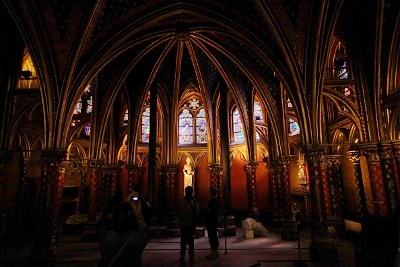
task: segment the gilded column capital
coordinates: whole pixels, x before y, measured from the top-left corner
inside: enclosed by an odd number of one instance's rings
[[[59,169],[59,173],[65,174],[66,171],[70,163],[69,161],[63,161],[61,162],[60,163],[58,167]]]
[[[66,166],[65,167],[65,173],[68,178],[68,176],[70,177],[75,175],[78,173],[82,172],[82,164],[80,160],[74,160],[76,159],[72,160],[65,161]]]
[[[359,163],[361,156],[361,151],[357,150],[350,150],[352,151],[348,151],[346,154],[349,160],[353,162],[354,163]]]
[[[284,168],[288,168],[290,163],[290,157],[288,156],[283,156],[277,159],[277,160],[280,165]]]
[[[171,175],[176,175],[177,169],[178,169],[178,165],[176,164],[170,164],[166,166],[168,170],[168,173]]]
[[[324,161],[326,161],[326,163],[329,167],[336,166],[340,165],[342,161],[342,156],[340,155],[325,155],[324,157]]]
[[[119,165],[115,164],[105,164],[107,165],[103,165],[102,168],[107,170],[112,174],[117,173],[120,168]]]
[[[67,153],[65,150],[42,150],[41,153],[42,160],[46,161],[50,166],[57,165],[59,164],[66,159]]]
[[[222,166],[218,163],[209,163],[208,166],[210,171],[212,175],[213,176],[217,176],[221,174],[222,174]]]
[[[317,145],[310,145],[305,147],[305,157],[307,160],[307,162],[311,163],[315,166],[318,165],[319,161],[320,163],[322,158],[323,152],[323,147],[321,147]]]
[[[105,163],[101,160],[93,159],[89,159],[88,162],[88,166],[93,169],[100,169],[100,167]]]
[[[375,143],[361,143],[357,144],[357,146],[360,150],[362,155],[363,155],[366,157],[368,161],[380,161],[380,157],[378,143],[374,142]]]
[[[392,143],[386,142],[381,142],[379,145],[379,156],[382,158],[390,159],[392,157],[392,153],[393,149]]]
[[[248,161],[246,165],[245,164],[245,169],[247,174],[251,174],[255,173],[256,170],[258,165],[258,162],[254,161]]]
[[[400,157],[400,141],[396,141],[392,142],[393,147],[393,151],[395,158],[399,159]]]

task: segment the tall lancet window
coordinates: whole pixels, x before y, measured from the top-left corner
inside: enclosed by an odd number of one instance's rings
[[[186,97],[181,104],[181,113],[179,114],[178,129],[179,134],[178,141],[178,145],[203,145],[207,144],[208,140],[208,131],[207,114],[204,108],[203,103],[201,97],[197,94],[191,94],[190,97]],[[190,91],[189,89],[189,93],[193,93],[196,88],[192,86]]]
[[[92,112],[93,106],[92,85],[88,84],[85,89],[83,93],[76,104],[74,108],[74,112],[73,113],[74,115],[83,114],[87,114]],[[71,122],[71,126],[76,126],[80,121],[79,116],[75,116]],[[85,135],[89,136],[89,133]]]
[[[257,101],[255,101],[254,104],[254,118],[256,122],[263,122],[263,117],[262,108],[259,102]]]
[[[200,109],[197,115],[196,116],[196,143],[199,144],[206,144],[208,140],[208,127],[206,119],[206,114],[204,109]]]
[[[244,141],[244,134],[243,125],[240,114],[237,108],[236,108],[233,113],[233,122],[234,136],[234,140],[235,142],[239,142]]]
[[[92,111],[92,107],[93,105],[91,87],[93,86],[90,84],[89,83],[86,87],[84,92],[76,105],[74,109],[74,114],[89,113],[93,112]]]
[[[189,110],[185,108],[185,110],[184,108],[179,116],[179,144],[193,144],[193,117]]]
[[[128,125],[129,115],[128,109],[126,109],[124,114],[123,125],[126,126]]]
[[[297,122],[292,119],[289,119],[289,136],[292,136],[300,134],[300,128]]]
[[[147,107],[142,114],[142,142],[145,143],[149,143],[150,137],[150,107]]]
[[[89,124],[88,124],[84,127],[84,131],[86,136],[90,136],[91,126],[90,122]]]

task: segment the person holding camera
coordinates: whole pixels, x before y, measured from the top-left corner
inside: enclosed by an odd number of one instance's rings
[[[141,184],[137,183],[134,183],[132,189],[133,189],[132,196],[136,196],[140,200],[141,206],[141,211],[148,228],[152,225],[153,213],[152,207],[150,203],[145,196],[142,191],[142,187]]]
[[[146,231],[145,232],[146,225],[141,212],[141,205],[140,201],[134,199],[134,194],[130,194],[126,200],[119,203],[112,210],[110,217],[110,227],[103,228],[100,237],[100,245],[101,257],[99,266],[142,266],[142,261],[141,259],[143,251],[148,243],[149,237]]]
[[[181,265],[185,265],[186,245],[188,244],[189,248],[188,252],[190,259],[190,264],[194,264],[194,236],[199,210],[198,203],[193,196],[193,187],[188,185],[185,189],[185,196],[180,200],[178,208],[178,219],[180,227],[181,238],[180,243],[180,261]]]

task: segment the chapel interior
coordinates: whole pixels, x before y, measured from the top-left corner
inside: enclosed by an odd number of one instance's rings
[[[36,254],[51,252],[61,226],[72,216],[80,216],[89,232],[106,210],[107,204],[118,190],[126,197],[136,182],[141,184],[154,212],[153,227],[178,228],[176,207],[187,185],[192,185],[202,213],[210,196],[209,188],[216,186],[227,233],[234,235],[235,227],[245,218],[252,218],[264,224],[281,227],[283,240],[296,239],[296,227],[318,231],[320,237],[312,241],[315,254],[326,252],[322,239],[334,231],[342,233],[349,229],[369,237],[367,245],[376,246],[384,238],[395,235],[385,223],[398,216],[400,185],[400,19],[400,2],[395,0],[312,0],[215,0],[160,1],[152,0],[44,0],[40,1],[2,0],[0,4],[1,25],[0,30],[0,225],[1,251],[14,242],[31,241]]]

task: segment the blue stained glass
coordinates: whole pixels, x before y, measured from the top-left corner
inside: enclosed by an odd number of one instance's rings
[[[291,136],[295,135],[300,134],[300,128],[297,122],[296,123],[293,119],[289,119],[289,136]]]
[[[84,131],[85,129],[85,134],[86,136],[90,136],[90,132],[91,126],[92,125],[88,124],[86,125]]]
[[[81,114],[82,110],[82,101],[83,100],[79,99],[77,105],[76,105],[74,110],[74,114]]]

